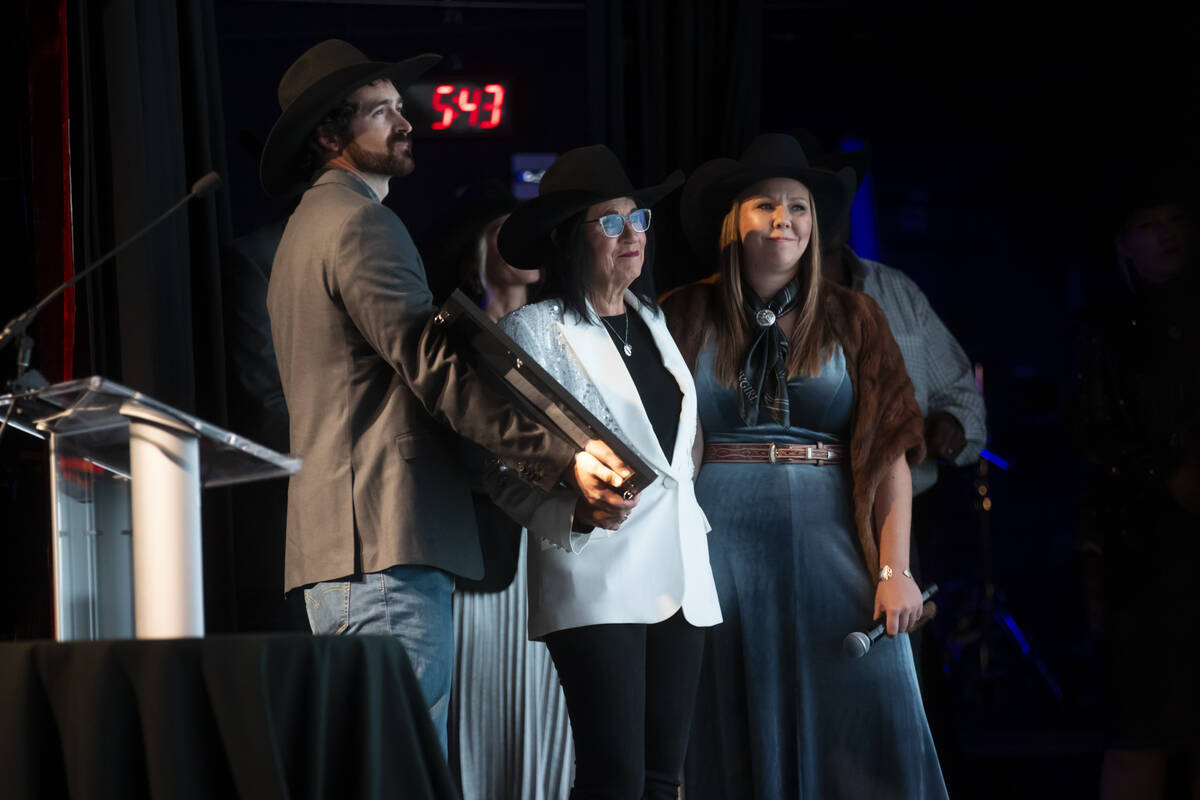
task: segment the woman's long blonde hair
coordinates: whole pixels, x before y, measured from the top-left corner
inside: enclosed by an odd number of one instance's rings
[[[738,196],[723,219],[720,240],[720,292],[716,309],[714,373],[719,380],[729,385],[734,385],[745,358],[753,327],[744,308],[742,269],[743,256],[739,220],[742,197]],[[798,274],[803,295],[792,331],[788,339],[787,373],[789,378],[799,375],[814,376],[819,374],[832,346],[832,334],[821,305],[821,282],[820,243],[815,202],[813,197],[810,209],[812,224],[808,246],[800,258]]]

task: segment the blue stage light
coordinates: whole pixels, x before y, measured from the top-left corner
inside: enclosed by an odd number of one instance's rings
[[[1001,469],[1006,471],[1010,469],[1010,462],[986,449],[980,451],[980,457]]]
[[[861,257],[873,260],[881,260],[881,254],[870,173],[868,172],[861,180],[850,211],[850,224],[849,243],[851,248]],[[865,142],[851,137],[844,137],[839,144],[839,151],[844,152],[855,152],[863,149]]]

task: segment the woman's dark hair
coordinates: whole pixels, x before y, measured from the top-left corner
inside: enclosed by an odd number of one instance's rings
[[[562,301],[565,309],[569,309],[577,314],[580,319],[599,325],[599,319],[589,318],[586,291],[587,268],[591,254],[582,231],[586,210],[573,215],[555,228],[552,238],[553,254],[545,269],[545,277],[538,295],[538,300],[556,298]],[[652,226],[646,233],[646,250],[641,273],[629,288],[642,304],[659,313],[653,279],[654,232]]]

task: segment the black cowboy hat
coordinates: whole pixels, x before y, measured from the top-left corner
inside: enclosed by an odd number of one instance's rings
[[[863,142],[859,149],[850,151],[829,150],[818,136],[807,128],[794,128],[786,132],[800,143],[810,161],[811,166],[836,172],[845,167],[851,168],[855,174],[856,187],[861,185],[870,166],[871,152],[869,143]]]
[[[435,298],[447,296],[460,280],[458,270],[468,249],[476,245],[482,233],[491,222],[515,209],[518,204],[507,182],[494,178],[489,178],[466,185],[457,193],[454,206],[436,222],[425,236],[421,249],[431,284],[436,284]]]
[[[287,70],[279,84],[278,97],[282,112],[268,136],[263,148],[260,166],[260,181],[269,195],[276,196],[286,194],[307,183],[310,176],[297,174],[297,160],[317,123],[353,91],[378,79],[389,79],[398,91],[403,91],[417,78],[441,60],[440,55],[424,54],[396,63],[372,62],[357,48],[340,39],[330,39],[315,45],[298,58]]]
[[[539,184],[539,195],[516,208],[499,232],[498,245],[501,254],[510,265],[525,269],[534,269],[546,266],[552,254],[551,232],[560,224],[575,214],[595,204],[622,197],[630,197],[641,207],[652,206],[683,183],[683,173],[677,171],[668,176],[661,184],[635,189],[616,155],[603,144],[573,149],[560,156],[545,172]]]
[[[854,170],[846,166],[836,172],[811,166],[802,146],[794,137],[786,134],[770,133],[756,137],[738,159],[720,158],[706,162],[696,169],[689,178],[683,192],[680,213],[685,234],[694,251],[704,259],[716,255],[722,220],[729,211],[732,203],[746,188],[761,180],[781,177],[794,179],[805,185],[814,196],[819,229],[833,228],[838,215],[856,190]]]
[[[519,203],[512,193],[510,185],[499,179],[491,177],[467,185],[455,193],[455,204],[434,226],[428,237],[431,251],[456,260],[466,248],[474,245],[485,228],[494,220],[513,211]]]
[[[823,225],[821,231],[823,249],[830,241],[830,237],[836,232],[849,225],[850,214],[857,190],[861,187],[869,168],[871,156],[869,144],[864,142],[859,150],[849,151],[828,150],[822,141],[811,131],[805,128],[793,128],[787,133],[800,142],[813,167],[837,172],[847,167],[853,170],[855,175],[855,189],[844,197],[839,213],[829,216],[833,227]]]

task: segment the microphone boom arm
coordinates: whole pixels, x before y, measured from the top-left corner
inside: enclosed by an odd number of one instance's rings
[[[122,243],[67,280],[32,307],[10,321],[0,332],[0,350],[10,341],[24,334],[26,330],[40,311],[60,294],[77,283],[96,269],[108,261],[162,222],[195,197],[209,195],[221,185],[221,180],[217,172],[210,172],[193,183],[192,189],[189,193],[154,220],[142,228]]]

